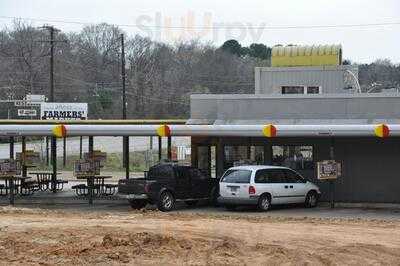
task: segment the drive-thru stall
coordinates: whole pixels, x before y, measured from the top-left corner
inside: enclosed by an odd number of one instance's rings
[[[325,125],[170,125],[95,125],[64,124],[60,125],[0,125],[0,135],[8,135],[12,132],[22,135],[44,135],[60,137],[77,136],[154,136],[170,138],[174,136],[192,136],[192,164],[212,174],[212,164],[214,159],[216,167],[215,177],[219,177],[227,168],[234,165],[235,161],[250,160],[260,164],[283,164],[296,170],[311,179],[315,180],[316,168],[316,162],[332,159],[341,163],[342,169],[342,177],[337,180],[335,198],[340,201],[395,202],[400,202],[398,194],[400,184],[397,177],[396,162],[400,149],[400,124],[379,124],[353,125],[349,124]],[[371,156],[370,151],[375,152]],[[323,190],[325,186],[321,183]]]

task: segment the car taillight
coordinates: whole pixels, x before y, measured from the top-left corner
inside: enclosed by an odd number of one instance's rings
[[[254,195],[256,192],[255,187],[253,186],[249,186],[249,193],[250,195]]]

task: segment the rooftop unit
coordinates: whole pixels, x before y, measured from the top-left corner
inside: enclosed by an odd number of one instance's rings
[[[342,49],[341,45],[322,45],[300,46],[277,46],[273,47],[272,51],[271,64],[272,67],[281,67],[304,66],[336,66],[342,64]]]

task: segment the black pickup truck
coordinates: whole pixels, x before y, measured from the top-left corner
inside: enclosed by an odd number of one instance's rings
[[[215,204],[218,194],[218,181],[202,173],[199,169],[189,166],[184,166],[173,163],[163,163],[151,167],[144,178],[139,178],[119,180],[118,189],[118,193],[119,197],[126,198],[130,203],[132,208],[137,209],[143,208],[147,203],[156,204],[159,210],[164,211],[170,211],[174,208],[177,201],[183,201],[189,206],[197,204],[198,201],[206,199]]]

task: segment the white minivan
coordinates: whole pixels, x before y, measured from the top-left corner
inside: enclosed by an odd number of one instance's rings
[[[237,206],[242,205],[256,205],[260,210],[265,211],[269,210],[272,205],[298,203],[304,203],[306,207],[316,207],[321,193],[318,187],[311,182],[306,180],[299,174],[293,170],[285,167],[275,166],[251,165],[253,166],[240,166],[229,168],[224,174],[220,180],[219,186],[220,190],[220,196],[217,201],[228,209],[233,209]]]

